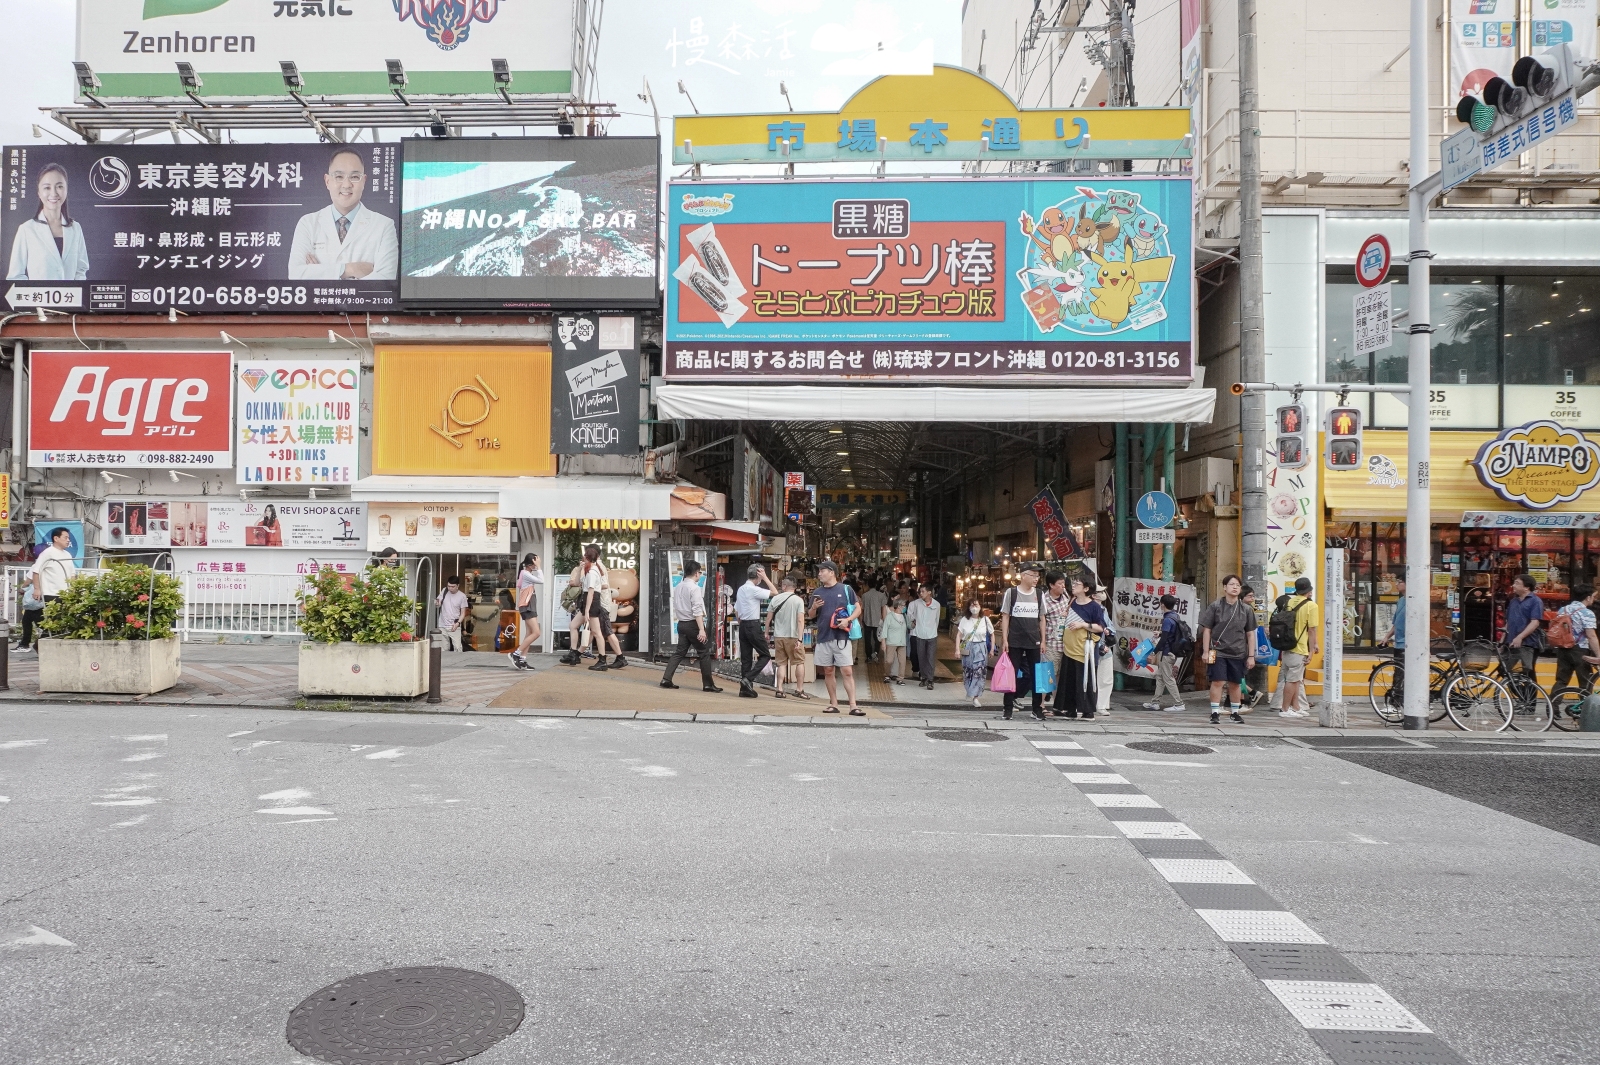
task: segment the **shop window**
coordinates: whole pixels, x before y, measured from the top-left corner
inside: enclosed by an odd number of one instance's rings
[[[1507,384],[1576,385],[1600,385],[1600,276],[1509,276],[1505,278],[1504,334]]]

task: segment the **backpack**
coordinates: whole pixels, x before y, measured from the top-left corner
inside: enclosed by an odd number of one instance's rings
[[[1564,607],[1561,611],[1545,611],[1546,630],[1545,635],[1549,644],[1558,648],[1574,648],[1577,644],[1577,638],[1573,628],[1572,614]]]
[[[1195,645],[1194,635],[1189,625],[1182,618],[1177,616],[1175,612],[1171,612],[1174,619],[1174,627],[1169,644],[1169,653],[1180,659],[1191,654]]]
[[[1270,618],[1267,629],[1268,641],[1273,648],[1282,651],[1293,651],[1300,641],[1298,630],[1298,611],[1311,600],[1302,600],[1302,603],[1291,609],[1287,607],[1288,596],[1282,598]]]

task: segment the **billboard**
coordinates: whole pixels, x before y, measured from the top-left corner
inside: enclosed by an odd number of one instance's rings
[[[222,500],[216,498],[156,499],[139,497],[107,500],[101,505],[102,548],[299,548],[336,547],[362,550],[366,534],[366,503],[348,501]]]
[[[501,519],[498,504],[372,502],[368,509],[367,541],[371,551],[378,552],[391,547],[406,553],[473,553],[510,554],[510,519]]]
[[[965,382],[1022,380],[1179,382],[1192,379],[1193,296],[1189,179],[1127,177],[1104,179],[1079,178],[825,182],[672,183],[669,187],[665,376],[669,382],[787,381],[880,378]]]
[[[182,97],[174,61],[192,62],[203,83],[200,96],[286,96],[279,61],[294,61],[305,81],[304,93],[317,95],[387,95],[386,60],[401,59],[407,74],[409,93],[493,93],[492,59],[507,60],[516,93],[572,93],[573,0],[230,0],[78,0],[76,58],[88,63],[103,83],[98,94],[111,97]]]
[[[242,362],[236,368],[237,475],[240,485],[296,485],[349,484],[356,480],[359,448],[357,441],[359,407],[360,361],[295,359]]]
[[[129,468],[227,467],[232,457],[232,352],[80,351],[35,351],[30,354],[28,457],[29,467]]]
[[[638,318],[634,315],[571,314],[554,316],[551,437],[552,454],[637,454],[640,449],[640,363]]]
[[[557,306],[654,305],[657,298],[658,141],[654,138],[421,139],[408,142],[403,163],[401,299],[430,306],[448,305],[519,309]]]
[[[394,307],[398,248],[397,145],[236,144],[214,145],[17,146],[5,148],[6,198],[0,222],[0,253],[6,256],[5,302],[13,311],[44,307],[69,311],[144,312],[295,312],[384,310]]]

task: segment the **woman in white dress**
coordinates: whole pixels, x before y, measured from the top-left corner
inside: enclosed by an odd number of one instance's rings
[[[39,206],[35,216],[19,225],[14,239],[7,279],[14,280],[53,281],[86,280],[89,264],[82,225],[71,217],[67,205],[67,174],[59,164],[49,163],[40,170],[38,185]]]

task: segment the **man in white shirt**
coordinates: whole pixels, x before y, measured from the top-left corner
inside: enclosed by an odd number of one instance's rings
[[[703,692],[719,693],[723,690],[714,683],[710,650],[707,642],[705,597],[701,581],[702,565],[693,558],[684,560],[682,575],[672,594],[672,612],[677,621],[677,643],[659,687],[670,689],[679,688],[673,681],[676,670],[691,648],[696,652],[701,673]]]
[[[740,638],[741,680],[739,696],[745,698],[756,698],[755,682],[772,659],[762,622],[762,606],[777,590],[761,563],[754,563],[747,570],[747,582],[740,587],[735,598],[735,608],[738,621]]]
[[[395,280],[398,269],[398,240],[394,221],[362,206],[366,175],[360,154],[346,147],[333,154],[324,181],[332,202],[329,207],[302,216],[296,227],[289,254],[288,277],[295,280]]]
[[[436,598],[438,609],[438,628],[444,637],[447,651],[463,651],[462,624],[470,605],[468,597],[460,589],[460,580],[458,576],[452,575],[447,578],[446,587]]]
[[[934,688],[934,662],[941,608],[933,597],[934,587],[924,584],[920,590],[920,597],[912,602],[907,611],[906,618],[911,665],[919,674],[922,687],[930,690]]]
[[[77,572],[71,548],[71,533],[64,527],[55,527],[50,534],[50,544],[42,551],[29,571],[34,596],[47,604],[57,598]],[[17,651],[27,651],[34,647],[34,625],[43,619],[43,608],[36,610],[25,610],[22,618],[23,626]]]

